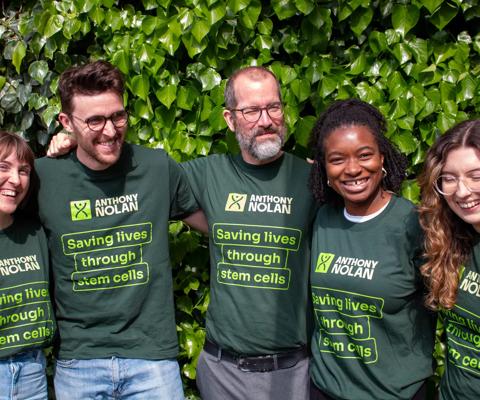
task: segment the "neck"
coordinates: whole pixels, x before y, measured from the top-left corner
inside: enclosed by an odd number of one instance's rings
[[[345,208],[350,215],[355,216],[366,216],[374,213],[378,211],[383,207],[391,200],[392,194],[381,189],[375,194],[375,195],[372,199],[368,200],[363,203],[358,204],[354,203],[345,204]]]
[[[6,229],[8,227],[12,224],[14,219],[13,216],[14,215],[0,213],[0,230]]]

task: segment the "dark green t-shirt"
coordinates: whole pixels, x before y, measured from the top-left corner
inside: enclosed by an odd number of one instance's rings
[[[63,359],[79,358],[84,359],[117,356],[128,358],[157,359],[171,358],[177,356],[177,340],[174,316],[171,269],[169,264],[168,233],[168,219],[195,211],[196,205],[182,169],[162,151],[125,144],[118,163],[103,171],[93,171],[81,164],[74,153],[58,159],[38,159],[36,168],[40,179],[39,200],[39,214],[49,241],[55,290],[55,298],[60,340],[59,357]]]
[[[42,347],[50,342],[55,330],[55,320],[50,300],[49,291],[48,253],[46,237],[39,223],[32,220],[25,220],[17,216],[12,224],[4,230],[0,230],[0,359],[38,347]]]
[[[258,166],[245,163],[240,156],[214,155],[182,164],[186,171],[197,201],[206,214],[209,224],[211,275],[211,294],[206,323],[207,337],[225,349],[244,354],[269,354],[296,347],[307,343],[306,322],[306,312],[308,300],[308,272],[310,233],[315,207],[307,186],[310,166],[304,161],[290,154],[286,154],[268,165]]]
[[[473,250],[471,258],[462,272],[457,295],[456,305],[452,310],[442,311],[447,339],[447,361],[445,365],[445,373],[440,384],[440,399],[445,400],[478,400],[480,396],[480,244],[476,244]]]
[[[316,324],[312,345],[313,361],[311,370],[314,382],[322,391],[335,398],[352,400],[391,399],[411,399],[422,384],[432,373],[432,358],[434,329],[432,315],[422,306],[423,290],[417,267],[420,260],[421,232],[413,205],[405,199],[393,196],[383,213],[368,221],[361,223],[350,222],[343,216],[343,209],[326,205],[320,208],[313,229],[311,279],[312,300],[315,314]]]

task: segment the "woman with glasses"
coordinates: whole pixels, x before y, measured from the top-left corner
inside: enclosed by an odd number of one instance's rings
[[[440,387],[440,400],[477,400],[480,396],[480,120],[472,120],[460,123],[441,136],[429,151],[425,163],[425,168],[420,180],[422,199],[420,211],[420,221],[425,233],[425,250],[428,261],[421,268],[429,289],[426,301],[427,306],[435,310],[439,310],[443,320],[447,339],[447,350],[444,375]]]
[[[0,400],[47,400],[47,382],[45,372],[45,358],[41,348],[48,344],[54,332],[54,318],[48,290],[48,258],[46,237],[39,223],[21,214],[30,193],[30,183],[34,162],[34,155],[25,141],[13,133],[0,131]]]
[[[310,276],[312,299],[315,315],[315,327],[312,341],[311,400],[339,399],[358,400],[395,400],[426,399],[426,379],[432,374],[433,318],[423,305],[423,287],[418,267],[421,262],[421,231],[413,204],[395,194],[405,177],[406,160],[385,137],[386,121],[376,108],[359,100],[351,99],[337,102],[330,106],[318,120],[312,132],[314,160],[311,176],[311,189],[320,206],[313,228],[311,272]]]

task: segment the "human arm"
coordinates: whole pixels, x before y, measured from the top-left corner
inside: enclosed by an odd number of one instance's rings
[[[191,214],[183,219],[183,223],[184,222],[192,228],[204,234],[208,234],[208,222],[203,210],[200,209]]]

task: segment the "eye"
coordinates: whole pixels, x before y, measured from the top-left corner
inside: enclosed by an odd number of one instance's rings
[[[344,159],[345,158],[336,156],[328,159],[328,161],[330,164],[334,164],[337,165],[343,163]]]
[[[243,109],[243,114],[250,116],[252,116],[258,114],[260,110],[257,108],[247,108]]]
[[[7,172],[10,168],[8,164],[4,163],[0,163],[0,171],[5,172]]]
[[[31,171],[29,167],[24,167],[19,169],[19,174],[25,176],[30,176]]]
[[[470,175],[469,179],[474,182],[480,182],[480,174],[475,174],[471,176]]]
[[[454,183],[458,180],[457,179],[455,176],[449,175],[443,175],[440,177],[442,182],[447,184],[450,183]]]
[[[86,120],[87,124],[91,126],[99,126],[103,124],[104,122],[104,117],[102,116],[92,116]]]
[[[359,157],[362,160],[370,159],[373,155],[373,153],[369,152],[364,152],[360,154]]]

